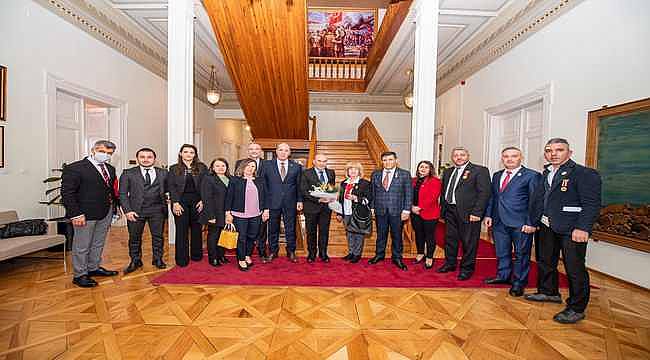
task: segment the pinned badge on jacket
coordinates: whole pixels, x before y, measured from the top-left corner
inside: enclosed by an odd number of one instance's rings
[[[559,189],[563,192],[565,192],[569,189],[568,188],[569,179],[562,179],[561,188]]]
[[[469,176],[470,172],[469,170],[465,170],[462,178],[463,180],[467,180]]]

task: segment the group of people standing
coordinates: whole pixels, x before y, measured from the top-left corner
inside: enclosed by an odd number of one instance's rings
[[[461,147],[453,148],[451,155],[452,165],[438,178],[433,164],[427,160],[418,162],[415,176],[398,167],[397,153],[389,151],[381,154],[382,167],[365,179],[363,166],[358,162],[349,162],[345,168],[345,178],[339,185],[337,219],[345,224],[349,252],[343,259],[355,264],[361,260],[364,241],[372,222],[358,221],[374,215],[376,230],[375,255],[367,261],[371,266],[385,260],[388,237],[390,233],[392,263],[401,270],[408,270],[403,258],[402,225],[410,219],[415,235],[418,256],[412,262],[433,269],[436,226],[441,218],[445,223],[444,263],[435,270],[440,273],[458,272],[458,281],[470,280],[474,273],[482,224],[492,231],[498,262],[495,276],[484,280],[486,284],[510,284],[510,296],[523,296],[528,279],[533,238],[539,268],[536,293],[526,295],[526,300],[561,303],[557,266],[561,250],[569,283],[569,296],[566,309],[556,315],[555,321],[571,324],[582,319],[589,299],[589,278],[585,265],[587,240],[600,209],[601,179],[596,171],[577,164],[571,158],[572,152],[566,139],[554,138],[546,143],[543,174],[522,166],[522,151],[515,147],[507,147],[500,153],[504,168],[490,176],[488,168],[470,162],[469,150]],[[253,143],[248,146],[248,158],[237,160],[232,174],[227,159],[215,158],[208,167],[200,161],[196,147],[187,143],[180,148],[177,162],[167,170],[154,166],[156,154],[151,148],[142,148],[135,153],[138,166],[124,171],[118,180],[114,169],[108,162],[116,146],[108,141],[98,141],[88,157],[64,167],[62,183],[62,195],[67,215],[75,227],[73,247],[74,284],[83,287],[97,286],[94,276],[112,276],[118,273],[100,266],[104,241],[113,217],[120,207],[127,220],[131,263],[123,271],[128,274],[143,266],[141,246],[144,227],[147,222],[152,236],[153,265],[163,270],[163,229],[168,205],[173,213],[175,226],[175,262],[180,268],[203,258],[202,228],[208,226],[207,244],[209,264],[216,267],[230,262],[218,243],[222,230],[231,223],[237,231],[237,267],[246,272],[253,266],[252,255],[255,247],[262,262],[270,262],[279,256],[280,220],[284,225],[287,258],[296,264],[296,220],[298,212],[304,211],[308,246],[307,263],[330,261],[327,250],[333,198],[314,197],[313,190],[325,184],[336,186],[336,173],[327,167],[327,155],[316,154],[313,168],[303,169],[301,164],[290,159],[291,149],[285,142],[277,146],[275,160],[264,160],[261,145]],[[463,254],[458,264],[459,246]]]

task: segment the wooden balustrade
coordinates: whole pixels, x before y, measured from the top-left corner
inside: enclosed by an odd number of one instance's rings
[[[381,154],[386,151],[390,151],[388,147],[369,117],[366,117],[360,125],[358,129],[358,141],[366,142],[371,156],[376,163],[379,169],[383,168],[381,158]],[[411,248],[410,255],[414,255],[416,251],[416,247],[414,246],[415,238],[410,220],[405,223],[403,230],[403,238],[404,242],[408,242],[411,246],[408,247]]]
[[[312,119],[312,126],[309,147],[309,153],[307,161],[307,168],[309,168],[313,166],[313,161],[316,154],[317,134],[317,120],[316,116],[310,117],[311,121]]]
[[[363,58],[339,58],[317,57],[309,57],[308,72],[308,78],[313,79],[330,79],[353,80],[363,80],[366,75],[367,59]]]

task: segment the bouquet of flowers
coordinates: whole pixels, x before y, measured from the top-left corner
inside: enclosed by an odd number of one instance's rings
[[[338,185],[333,185],[325,183],[317,186],[316,185],[312,186],[312,190],[310,191],[310,195],[320,199],[334,200],[338,199],[339,189]]]

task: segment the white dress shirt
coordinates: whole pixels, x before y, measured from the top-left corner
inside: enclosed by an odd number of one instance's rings
[[[288,172],[289,160],[282,160],[276,159],[276,163],[278,170],[279,174],[282,174],[281,167],[281,166],[284,162],[285,171],[285,175],[289,173]]]
[[[320,182],[320,172],[322,172],[325,183],[328,183],[328,178],[326,169],[319,169],[314,167],[314,172],[315,170],[316,175]]]
[[[505,169],[504,170],[500,178],[499,185],[498,183],[499,189],[502,187],[503,182],[505,179],[507,175],[507,172],[510,171],[511,173],[510,178],[508,182],[509,183],[520,170],[521,168],[521,166],[511,170]]]
[[[469,163],[470,162],[466,162],[466,163],[459,167],[456,167],[455,171],[457,172],[456,178],[454,184],[449,184],[445,192],[445,196],[450,191],[452,191],[452,200],[451,204],[455,205],[456,203],[455,191],[458,184],[464,173],[466,167]],[[453,171],[450,178],[453,177]]]
[[[92,155],[89,155],[87,158],[94,166],[101,176],[103,180],[104,177],[103,172],[100,166],[100,163],[95,160]],[[103,164],[107,175],[110,177],[110,173],[108,171],[108,167],[104,164]]]
[[[549,185],[550,186],[551,186],[553,182],[553,179],[555,175],[559,169],[559,168],[560,167],[556,168],[551,165],[548,166],[550,167],[546,168],[549,170],[549,174],[547,176],[547,181]]]
[[[140,168],[142,176],[146,184],[146,169],[150,169],[149,173],[151,180],[151,184],[153,184],[156,178],[156,174],[155,170],[153,166],[148,168],[141,166],[140,167]]]
[[[392,168],[394,169],[383,169],[382,173],[382,177],[381,182],[382,180],[382,187],[383,185],[384,176],[388,173],[388,187],[389,189],[396,171],[396,168]]]

